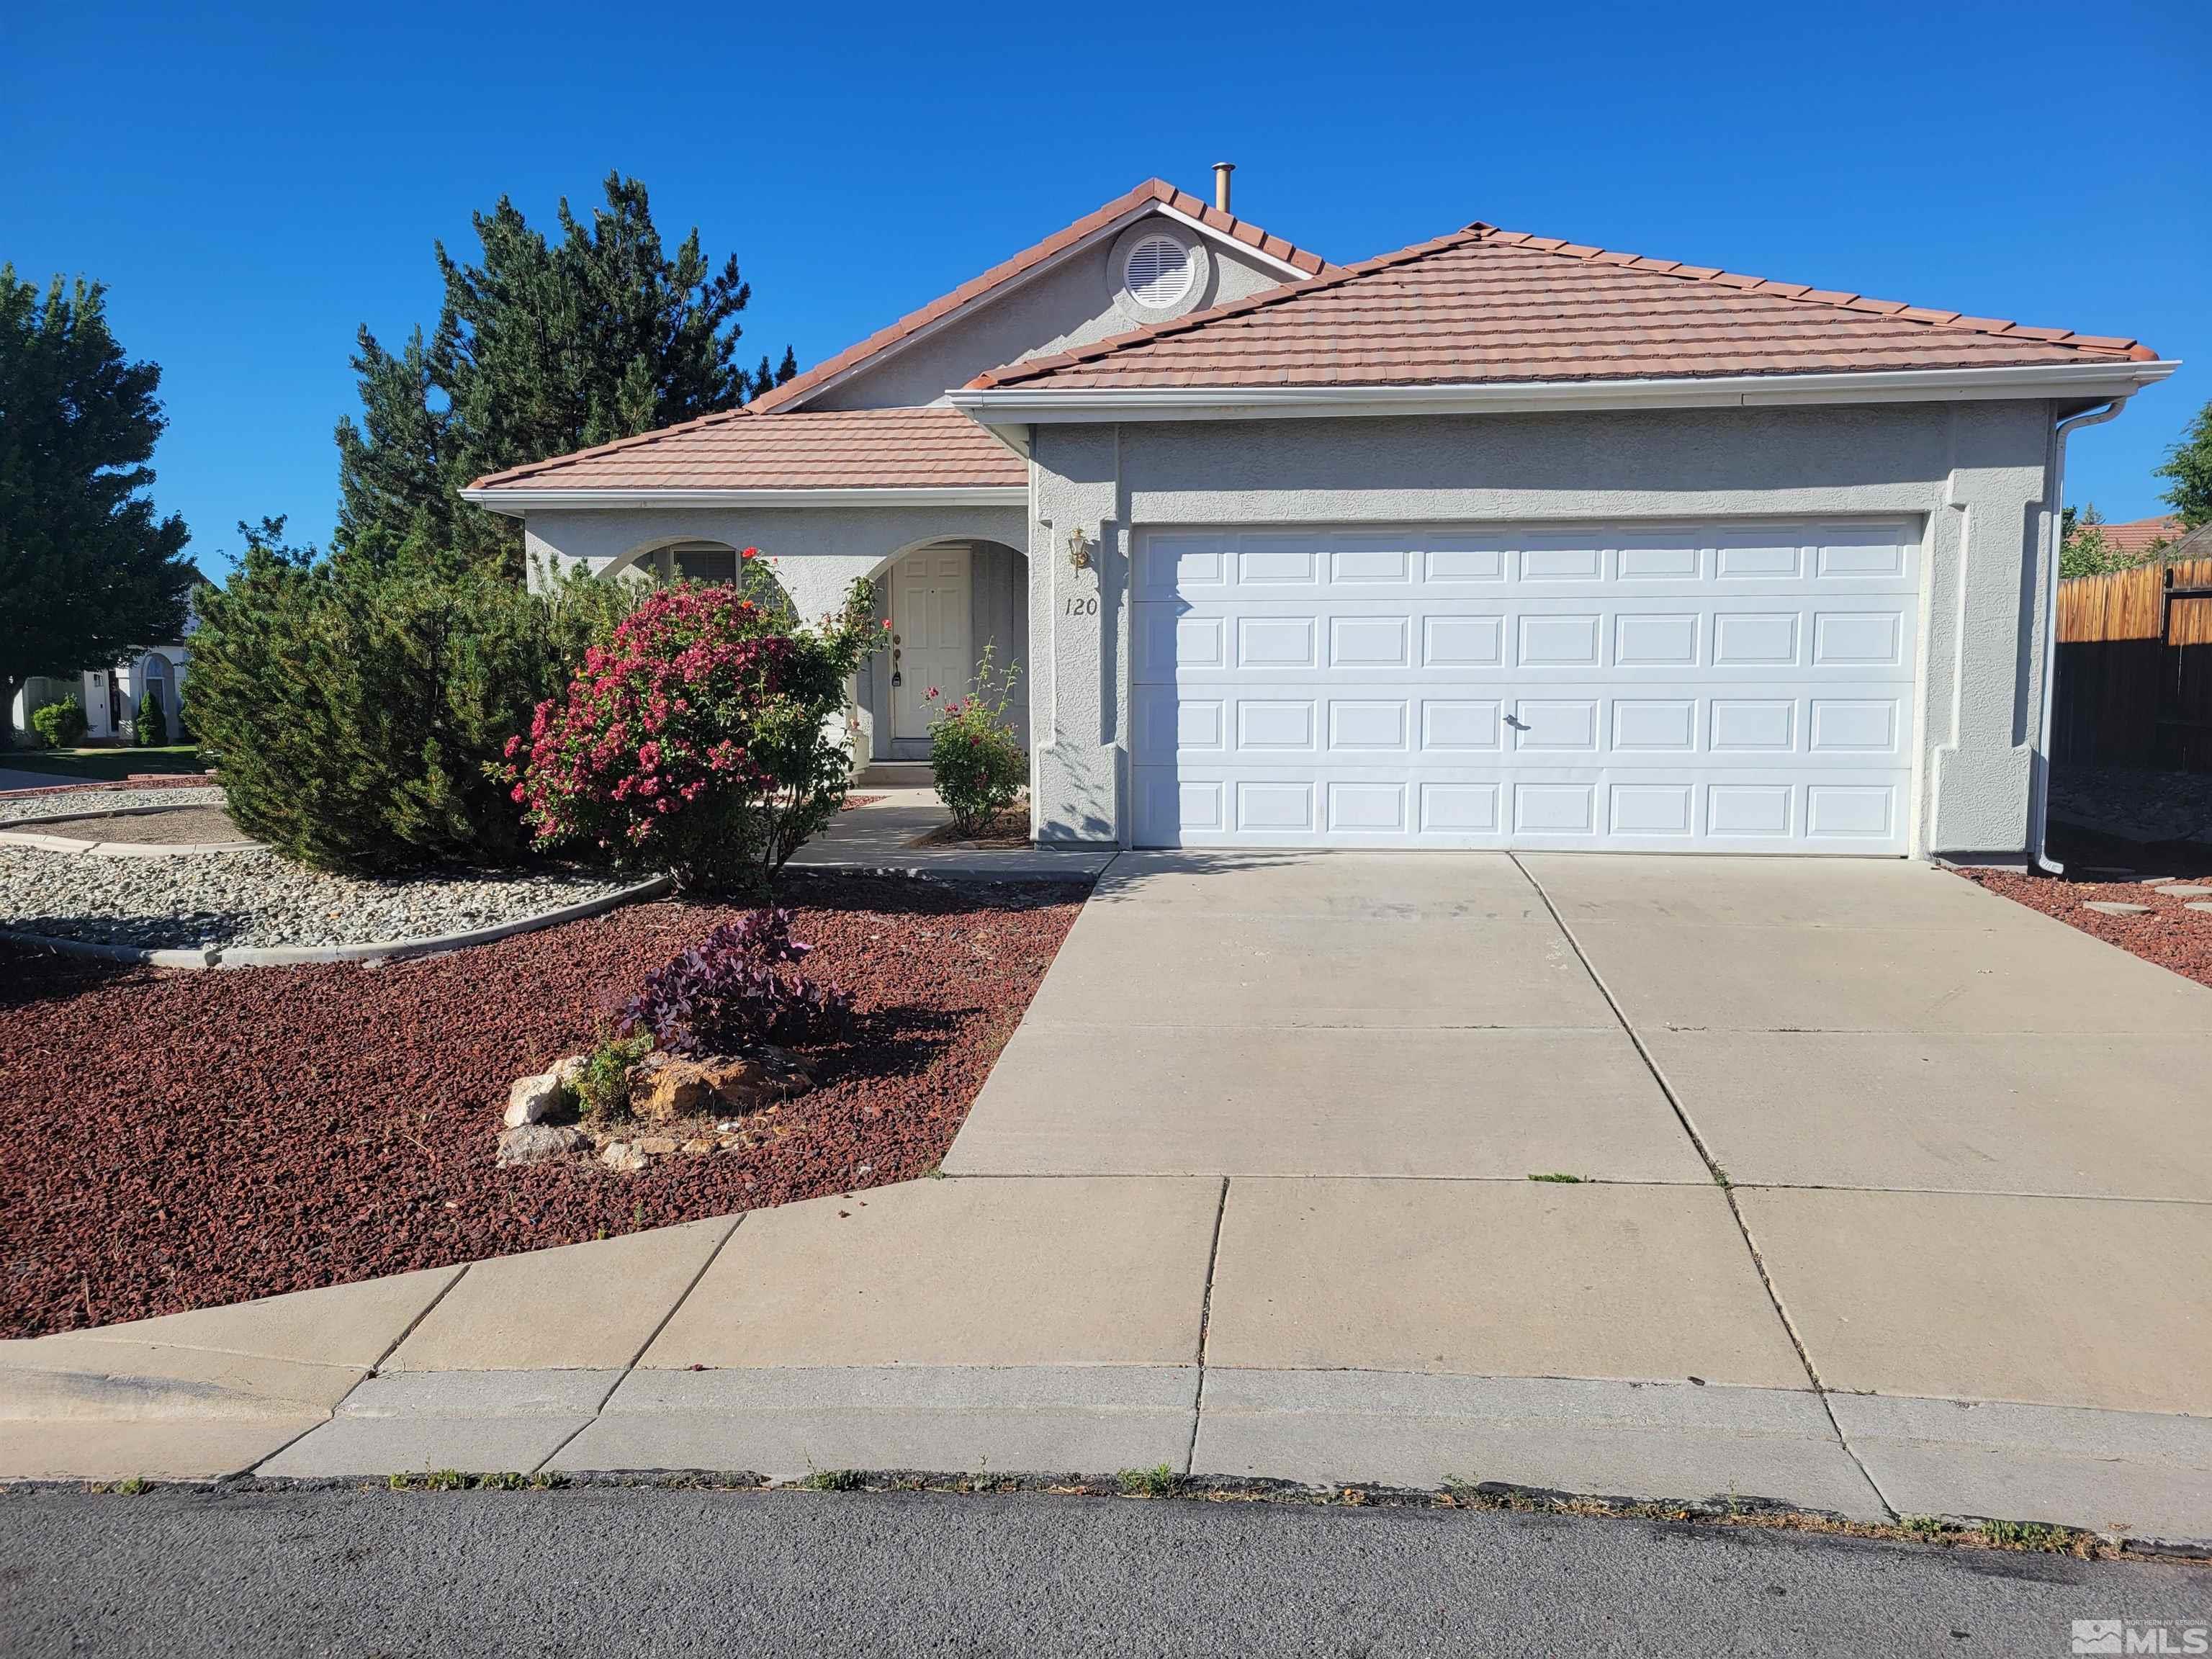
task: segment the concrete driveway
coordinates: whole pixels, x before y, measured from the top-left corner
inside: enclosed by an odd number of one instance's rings
[[[0,1476],[220,1473],[341,1476],[426,1468],[1105,1471],[1142,1468],[1328,1483],[1487,1481],[1643,1498],[1760,1497],[1863,1518],[1965,1514],[2212,1540],[2212,993],[1937,870],[1896,862],[1323,854],[1120,856],[1106,872],[951,1150],[945,1176],[653,1232],[0,1347]]]
[[[1937,1495],[1906,1471],[1957,1467],[1957,1444],[1995,1437],[2046,1461],[2033,1483],[2173,1442],[2212,1527],[2212,993],[1942,872],[1903,862],[1483,856],[1136,854],[1109,870],[950,1153],[948,1174],[1227,1176],[1206,1343],[1208,1408],[1234,1384],[1217,1366],[1269,1374],[1279,1417],[1283,1376],[1348,1369],[1455,1377],[1700,1379],[1761,1389],[1814,1389],[1845,1435],[1896,1447],[1883,1492],[1905,1507]],[[1287,1448],[1264,1431],[1212,1449],[1258,1473]]]

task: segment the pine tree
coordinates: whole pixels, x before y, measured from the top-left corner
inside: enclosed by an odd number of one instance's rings
[[[781,364],[772,369],[769,358],[763,353],[757,369],[750,378],[746,388],[745,401],[750,402],[795,378],[799,372],[793,350],[787,345]]]
[[[66,673],[114,662],[137,646],[178,638],[185,619],[185,597],[199,574],[182,553],[189,534],[178,516],[158,519],[143,493],[155,477],[147,463],[165,423],[156,396],[161,371],[153,362],[127,361],[107,326],[102,287],[81,279],[68,287],[58,276],[43,293],[17,278],[13,264],[0,264],[0,712],[8,709],[27,676]]]
[[[437,325],[426,343],[420,332],[395,356],[363,328],[354,362],[362,400],[362,419],[339,422],[342,507],[333,546],[341,556],[382,563],[452,552],[470,562],[491,560],[520,574],[521,538],[515,525],[461,501],[459,490],[482,475],[738,406],[756,384],[738,364],[738,318],[751,297],[733,255],[716,268],[702,252],[696,227],[671,253],[653,225],[645,186],[616,173],[605,181],[605,204],[584,222],[561,202],[558,240],[532,228],[507,198],[472,220],[482,257],[467,264],[435,247],[445,295]],[[795,358],[787,348],[778,375],[796,374]]]
[[[133,730],[134,741],[137,746],[147,747],[161,746],[168,742],[167,720],[159,687],[149,682],[144,690],[137,708]]]

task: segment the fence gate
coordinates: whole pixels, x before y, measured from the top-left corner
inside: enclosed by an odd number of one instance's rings
[[[2052,759],[2061,764],[2123,766],[2212,773],[2212,559],[2193,559],[2063,581],[2059,596],[2059,658],[2056,691]]]

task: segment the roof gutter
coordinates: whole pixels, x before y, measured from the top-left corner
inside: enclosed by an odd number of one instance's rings
[[[1129,421],[1365,416],[1447,413],[1497,413],[1585,410],[1723,408],[2017,398],[2122,398],[2172,374],[2179,362],[2114,358],[2061,364],[1817,374],[1469,383],[1419,386],[1060,387],[1043,385],[956,389],[945,400],[987,424]]]
[[[2049,779],[2055,704],[2055,681],[2058,652],[2059,594],[2062,580],[2063,488],[2068,439],[2076,428],[2108,422],[2120,413],[2128,400],[2121,396],[2104,407],[2063,419],[2054,428],[2051,510],[2052,526],[2044,625],[2044,647],[2039,737],[2032,769],[2030,850],[2033,864],[2050,876],[2063,875],[2065,866],[2047,856]]]
[[[1029,499],[1025,483],[1001,486],[880,487],[875,488],[631,488],[624,489],[501,487],[463,489],[463,500],[514,518],[544,510],[632,510],[651,508],[771,508],[845,507],[886,507],[1022,506]]]

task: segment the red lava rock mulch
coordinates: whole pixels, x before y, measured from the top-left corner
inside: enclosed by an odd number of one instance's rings
[[[853,990],[860,1017],[854,1040],[822,1050],[823,1083],[782,1108],[788,1137],[748,1152],[659,1159],[635,1174],[564,1162],[499,1170],[493,1157],[510,1081],[589,1045],[598,1021],[652,969],[738,909],[667,900],[414,963],[180,973],[116,966],[0,947],[0,1336],[35,1335],[598,1237],[920,1176],[938,1164],[1078,912],[1085,890],[1063,883],[975,884],[803,873],[783,883],[797,937],[817,946],[806,969]]]
[[[2166,896],[2155,891],[2157,884],[2212,885],[2212,875],[2164,877],[2155,883],[2128,878],[2102,880],[2074,880],[1980,870],[1960,872],[1992,891],[2057,919],[2131,953],[2212,988],[2212,914],[2186,909],[2193,896]],[[2113,916],[2084,908],[2088,901],[2134,903],[2151,907],[2147,913]],[[2194,902],[2212,902],[2212,897],[2196,896]]]
[[[997,849],[1027,849],[1031,844],[1030,835],[1030,808],[1025,805],[1003,810],[981,824],[975,836],[962,837],[952,823],[941,824],[910,843],[918,847],[940,846]]]

